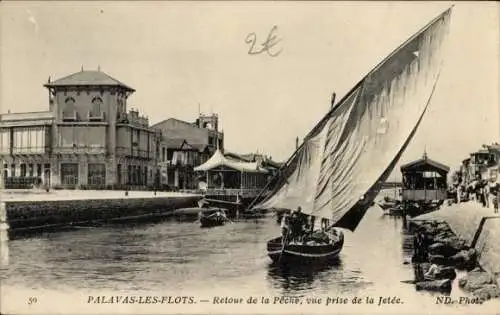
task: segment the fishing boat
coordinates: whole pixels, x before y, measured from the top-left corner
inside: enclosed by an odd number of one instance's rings
[[[344,236],[341,231],[334,229],[330,229],[328,232],[322,231],[322,234],[328,237],[323,241],[318,241],[313,238],[308,241],[300,242],[284,242],[282,236],[274,238],[267,243],[268,256],[272,259],[273,262],[304,263],[330,262],[335,261],[343,246],[344,240]]]
[[[225,211],[222,209],[209,209],[208,211],[204,209],[206,211],[200,211],[199,214],[199,220],[201,224],[201,227],[210,227],[221,226],[225,224],[229,220],[226,215]]]
[[[261,192],[261,200],[256,199],[249,205],[249,209],[302,209],[302,213],[311,217],[329,220],[326,242],[305,241],[299,242],[289,242],[286,237],[275,237],[267,242],[267,254],[274,262],[287,263],[298,261],[328,261],[338,256],[343,247],[344,239],[341,229],[355,230],[380,191],[416,132],[432,98],[439,76],[451,13],[449,8],[408,39],[375,67],[337,103],[333,94],[330,111],[321,119]],[[313,226],[311,230],[318,232],[317,227]]]
[[[389,208],[383,209],[384,213],[384,215],[395,216],[399,216],[403,214],[403,207],[400,203],[399,205]]]
[[[393,208],[397,208],[402,203],[398,200],[392,200],[387,197],[385,197],[389,199],[384,199],[384,201],[382,202],[378,202],[377,205],[383,210],[387,210]]]

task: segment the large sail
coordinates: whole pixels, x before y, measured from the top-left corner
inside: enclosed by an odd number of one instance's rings
[[[380,189],[381,183],[387,179],[415,132],[425,112],[437,83],[442,62],[443,48],[449,25],[451,8],[436,18],[392,53],[359,82],[318,124],[305,139],[301,146],[281,170],[279,175],[272,184],[271,193],[255,208],[277,208],[294,209],[300,206],[304,213],[332,220],[335,226],[354,230]]]

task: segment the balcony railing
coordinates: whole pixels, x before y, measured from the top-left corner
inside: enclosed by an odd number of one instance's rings
[[[63,118],[62,116],[63,121],[76,121],[77,119],[77,114],[75,110],[64,110],[63,113]]]
[[[97,111],[89,111],[88,113],[88,117],[89,121],[104,121],[105,115],[103,112]]]
[[[13,147],[12,150],[12,154],[42,154],[48,151],[48,146],[41,146],[39,147]]]
[[[445,200],[447,199],[447,191],[448,190],[444,189],[415,190],[403,189],[402,194],[403,200],[422,201]]]
[[[79,146],[75,146],[71,147],[56,147],[53,149],[53,153],[60,154],[76,154],[74,153],[81,154],[105,154],[106,152],[106,148],[104,147],[99,147]]]
[[[262,190],[262,188],[242,189],[224,189],[208,188],[205,192],[206,195],[219,196],[234,196],[239,195],[246,198],[250,197],[254,197],[258,195]]]
[[[131,147],[126,147],[118,146],[120,147],[116,147],[116,154],[124,156],[135,157],[152,159],[154,156],[154,152],[149,152],[146,150],[139,149]]]

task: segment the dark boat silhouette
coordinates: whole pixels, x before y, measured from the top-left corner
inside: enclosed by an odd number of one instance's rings
[[[221,226],[225,224],[225,223],[229,221],[224,210],[222,209],[208,209],[210,210],[203,209],[206,211],[200,211],[199,214],[199,220],[201,224],[201,227],[210,227]]]

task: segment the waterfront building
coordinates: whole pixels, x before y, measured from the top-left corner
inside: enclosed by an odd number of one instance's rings
[[[207,115],[200,114],[195,122],[189,122],[173,118],[166,119],[152,126],[156,131],[161,133],[161,137],[159,143],[160,156],[158,163],[161,175],[160,182],[160,186],[169,189],[196,189],[198,185],[197,180],[194,174],[194,167],[203,163],[219,148],[224,149],[224,133],[218,130],[219,126],[219,118],[217,114]]]
[[[479,179],[493,182],[498,181],[498,177],[500,160],[500,146],[497,142],[490,145],[483,145],[482,148],[470,154],[468,158],[464,159],[460,167],[460,171],[462,179],[462,184],[466,186]]]
[[[166,137],[160,142],[161,152],[162,150],[159,166],[161,173],[161,185],[168,190],[173,189],[197,189],[197,182],[194,173],[194,167],[206,161],[210,156],[210,150],[208,146],[204,145],[195,145],[190,144],[184,139],[170,139]]]
[[[170,118],[162,121],[152,126],[156,131],[161,133],[161,137],[159,143],[160,157],[158,163],[161,175],[160,181],[160,185],[169,189],[196,189],[198,184],[194,172],[194,167],[203,163],[219,148],[223,151],[224,145],[224,133],[218,130],[219,126],[218,114],[206,115],[200,114],[196,121],[191,123],[174,118]]]
[[[484,166],[479,170],[481,179],[491,182],[500,182],[498,177],[500,170],[500,144],[494,143],[490,145],[484,145],[483,147],[488,153],[489,157],[483,163]]]
[[[0,156],[3,167],[3,173],[7,183],[29,178],[34,182],[40,181],[49,186],[59,186],[67,188],[110,188],[123,187],[140,189],[154,184],[155,177],[160,177],[156,166],[158,153],[159,133],[150,127],[148,117],[140,116],[137,110],[127,111],[127,100],[135,90],[101,71],[87,71],[83,70],[54,81],[49,81],[44,85],[49,91],[48,111],[25,113],[10,113],[0,115]]]
[[[401,166],[402,177],[403,181],[402,194],[403,201],[419,202],[447,200],[447,176],[450,169],[449,167],[431,159],[424,153],[423,157],[420,159]]]
[[[212,200],[220,200],[235,203],[240,202],[244,203],[250,201],[257,196],[265,187],[272,176],[272,172],[262,165],[262,161],[258,162],[249,162],[240,158],[236,158],[238,154],[224,154],[221,150],[217,150],[205,163],[194,168],[194,171],[200,175],[200,185],[205,193],[205,197]]]

